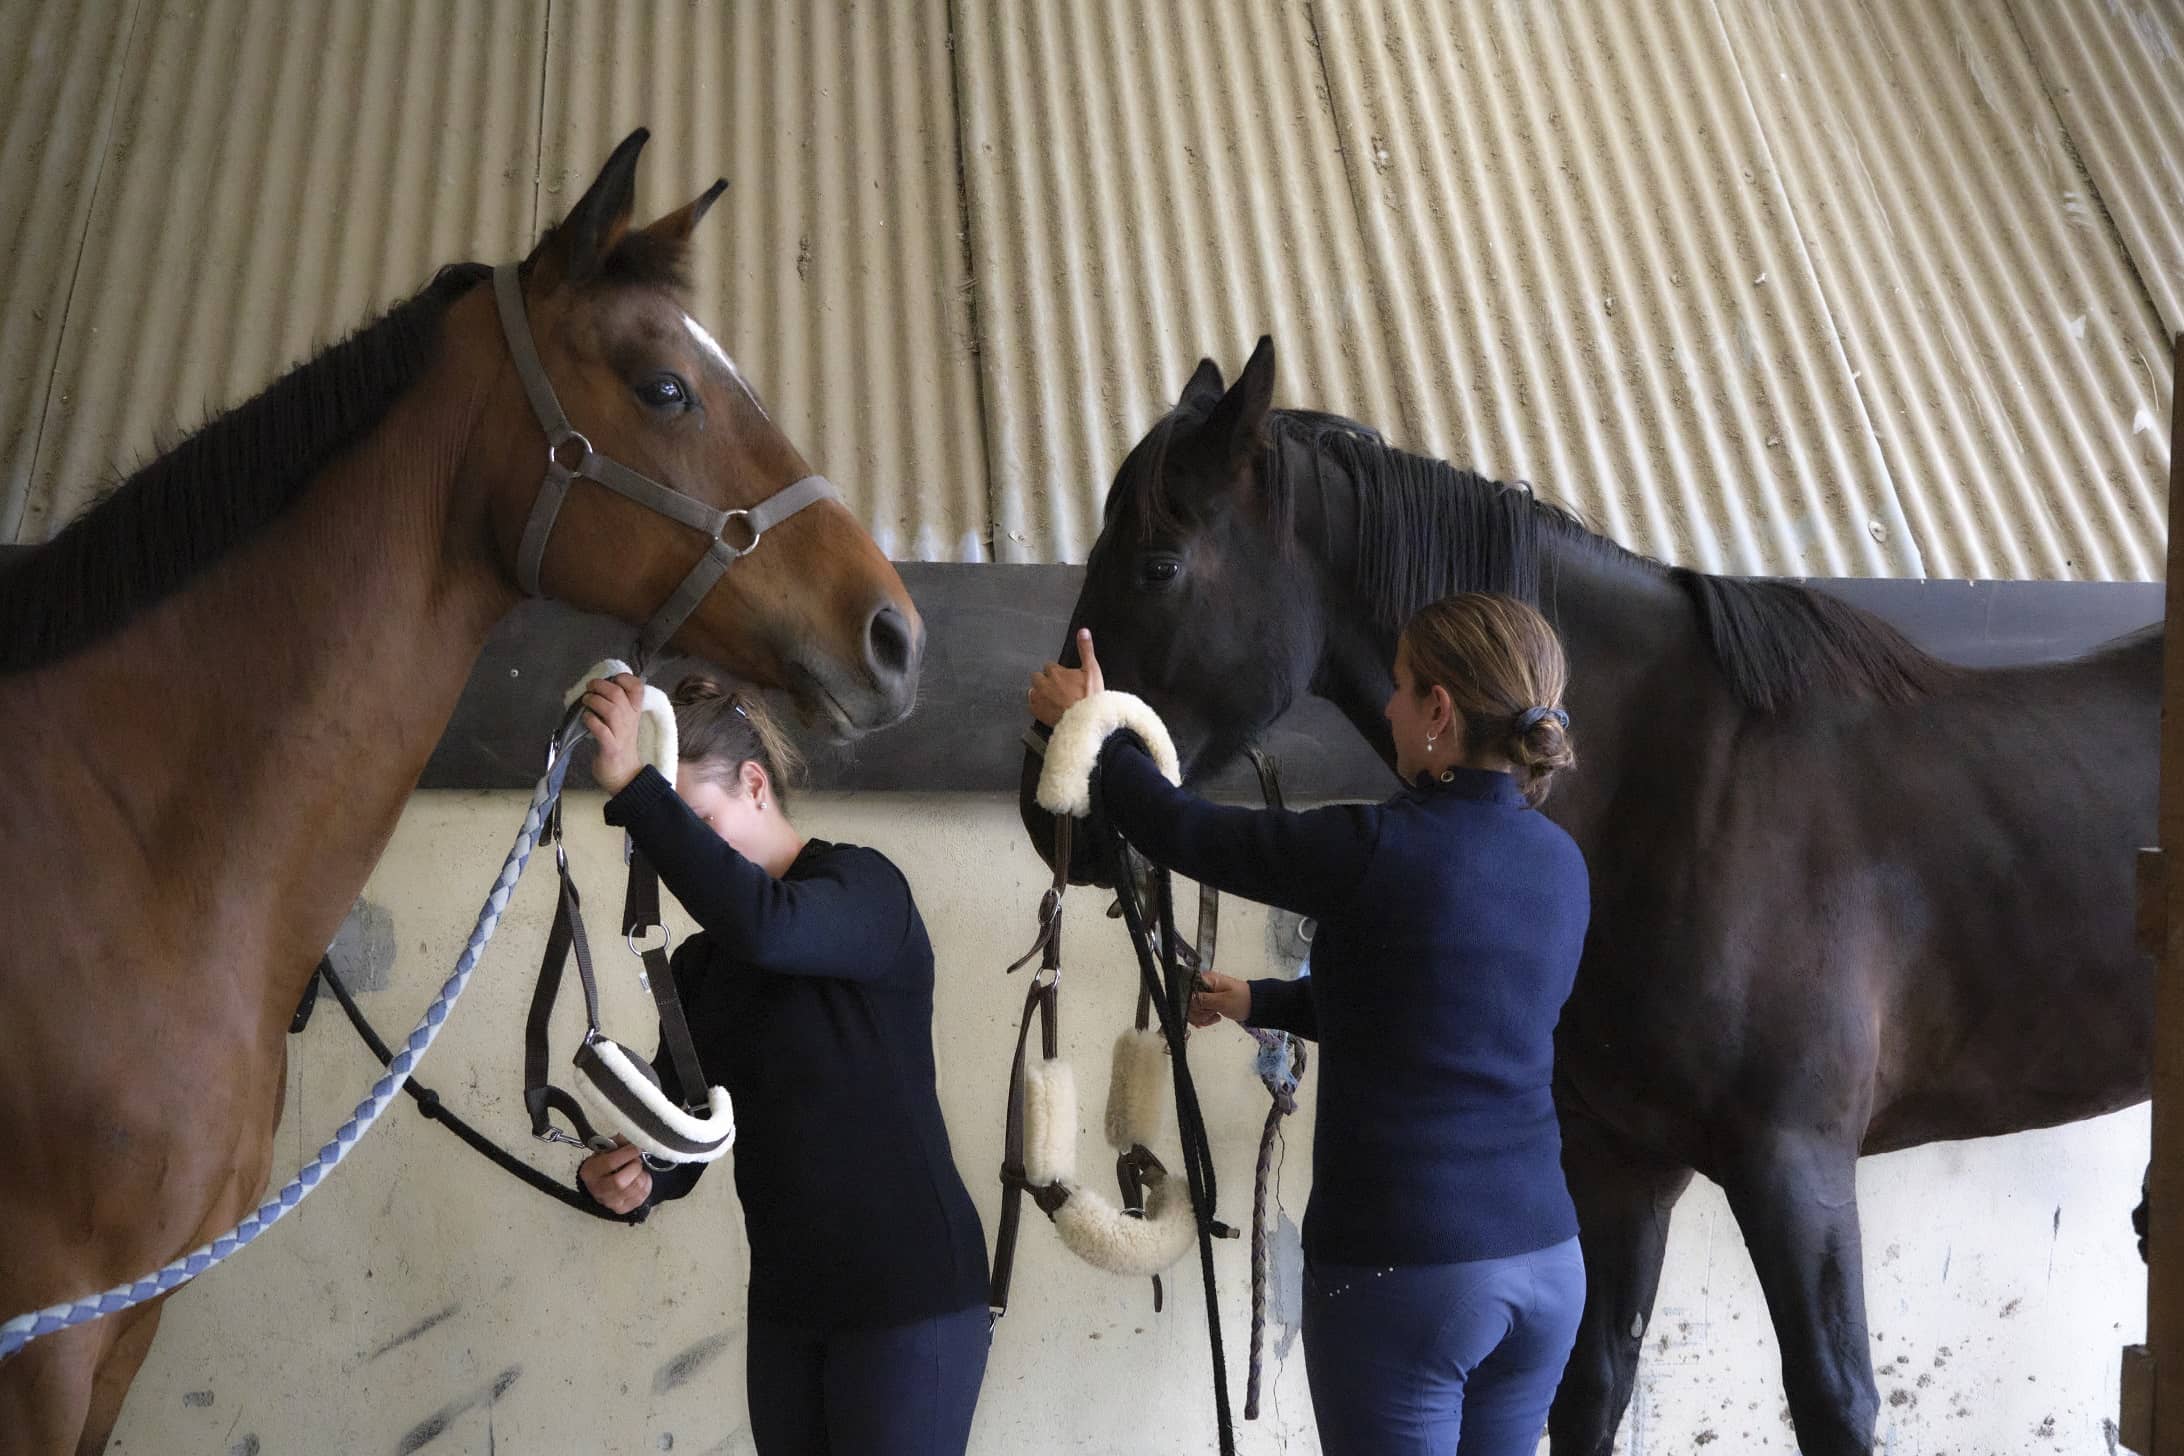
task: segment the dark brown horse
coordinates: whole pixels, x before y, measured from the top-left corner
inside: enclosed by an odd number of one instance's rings
[[[283,1085],[285,1027],[321,953],[382,851],[491,627],[516,604],[519,540],[544,474],[546,444],[518,378],[483,268],[462,265],[139,472],[108,500],[0,576],[0,1040],[0,1318],[101,1289],[149,1271],[234,1223],[265,1190]],[[684,311],[683,260],[690,231],[719,189],[644,229],[630,227],[639,131],[523,266],[523,297],[547,374],[570,418],[598,451],[715,508],[749,507],[811,472],[727,359]],[[894,570],[846,509],[826,500],[786,520],[706,595],[674,641],[757,682],[781,686],[845,736],[896,721],[914,699],[923,627]],[[158,1302],[35,1341],[0,1367],[0,1451],[100,1451],[160,1318]],[[658,610],[709,546],[702,533],[581,480],[570,491],[543,558],[549,594],[638,624]]]
[[[1768,1298],[1801,1449],[1833,1455],[1871,1450],[1877,1402],[1868,1349],[1854,1172],[1860,1154],[2042,1127],[2117,1110],[2149,1095],[2152,974],[2133,944],[2133,855],[2153,834],[2161,640],[2151,631],[2075,661],[1977,672],[1934,661],[1871,616],[1804,587],[1675,571],[1622,550],[1529,493],[1393,449],[1351,421],[1271,408],[1275,356],[1265,340],[1230,390],[1209,360],[1117,474],[1072,624],[1092,627],[1109,682],[1145,694],[1173,728],[1189,774],[1214,772],[1306,692],[1329,698],[1391,760],[1383,704],[1396,631],[1412,609],[1454,589],[1508,591],[1537,602],[1566,638],[1581,766],[1548,807],[1586,851],[1596,907],[1584,961],[1558,1033],[1558,1095],[1591,1288],[1583,1328],[1550,1422],[1555,1456],[1606,1456],[1629,1396],[1657,1288],[1671,1211],[1696,1169],[1725,1188]],[[1038,845],[1052,842],[1029,793],[1037,761],[1026,758],[1025,818]]]

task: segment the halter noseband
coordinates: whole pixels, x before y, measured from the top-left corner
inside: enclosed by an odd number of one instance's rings
[[[589,479],[653,511],[711,537],[708,549],[642,630],[637,648],[640,664],[653,658],[697,607],[733,562],[755,550],[765,532],[804,508],[822,500],[841,498],[827,478],[815,474],[797,480],[751,508],[715,509],[596,452],[587,438],[570,425],[542,365],[527,321],[517,265],[503,263],[493,269],[493,285],[500,319],[519,378],[547,441],[547,462],[542,484],[522,534],[517,563],[518,584],[527,595],[544,596],[539,576],[547,542],[573,479]]]

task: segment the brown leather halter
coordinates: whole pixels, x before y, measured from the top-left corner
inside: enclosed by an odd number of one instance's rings
[[[595,451],[587,438],[571,426],[546,375],[528,324],[517,264],[500,264],[492,271],[496,303],[513,362],[535,415],[547,439],[547,461],[542,484],[522,533],[517,562],[518,584],[528,596],[545,596],[539,575],[548,540],[573,480],[588,479],[711,538],[705,553],[642,630],[635,662],[640,674],[733,563],[756,549],[765,532],[799,511],[822,500],[839,500],[839,493],[823,475],[804,476],[751,508],[719,509],[659,483]]]

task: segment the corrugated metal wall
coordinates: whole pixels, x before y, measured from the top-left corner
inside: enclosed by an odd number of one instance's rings
[[[1284,401],[1351,411],[1410,445],[1535,485],[1635,547],[1712,570],[1796,574],[2148,578],[2159,573],[2169,404],[2163,335],[2184,325],[2184,7],[2109,0],[1641,0],[1619,5],[1533,0],[930,0],[889,4],[617,4],[610,0],[0,3],[0,190],[20,205],[0,277],[0,538],[39,539],[149,451],[457,257],[512,256],[562,210],[629,126],[652,125],[642,205],[665,210],[722,173],[736,183],[700,251],[698,304],[808,454],[844,485],[890,551],[907,559],[1081,560],[1112,468],[1205,352],[1233,371],[1262,330],[1276,335]]]

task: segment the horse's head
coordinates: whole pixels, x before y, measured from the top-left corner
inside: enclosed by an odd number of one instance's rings
[[[1226,388],[1213,360],[1201,360],[1176,404],[1129,453],[1109,490],[1101,532],[1093,547],[1060,660],[1075,665],[1075,628],[1090,627],[1107,685],[1140,694],[1157,710],[1174,736],[1187,780],[1219,771],[1286,711],[1311,680],[1322,647],[1322,572],[1297,548],[1291,481],[1310,464],[1275,461],[1273,451],[1306,447],[1270,437],[1268,425],[1275,380],[1275,348],[1263,337],[1234,385]],[[1051,820],[1034,803],[1039,759],[1027,754],[1020,801],[1026,824],[1044,854],[1051,842]],[[1082,836],[1075,864],[1080,879],[1096,873]]]
[[[727,185],[718,181],[688,205],[643,228],[631,227],[636,162],[648,134],[640,129],[617,147],[595,182],[535,248],[520,270],[522,307],[544,376],[578,439],[566,440],[550,457],[578,468],[585,448],[695,503],[683,521],[586,477],[570,482],[557,512],[537,511],[551,452],[518,367],[510,362],[494,383],[477,449],[488,488],[487,525],[503,569],[527,588],[634,623],[658,622],[673,597],[695,602],[670,641],[751,681],[789,690],[806,717],[846,737],[899,720],[913,704],[923,646],[921,617],[892,566],[848,510],[828,494],[768,526],[764,516],[730,515],[717,546],[700,520],[721,511],[747,512],[814,474],[714,337],[687,312],[686,255],[693,229]],[[721,560],[740,552],[715,582],[692,570],[709,555]]]

